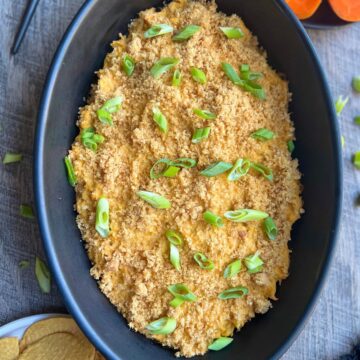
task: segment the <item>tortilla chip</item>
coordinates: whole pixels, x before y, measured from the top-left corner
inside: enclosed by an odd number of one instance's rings
[[[3,360],[15,360],[18,358],[19,354],[19,342],[18,338],[14,337],[8,337],[6,338],[1,338],[0,341],[0,359]]]

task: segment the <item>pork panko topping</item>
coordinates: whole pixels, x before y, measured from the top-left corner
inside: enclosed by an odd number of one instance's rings
[[[289,264],[288,242],[292,225],[299,217],[302,210],[300,177],[297,160],[292,159],[294,129],[288,111],[289,95],[288,84],[267,63],[266,54],[238,16],[227,16],[217,11],[215,2],[175,0],[160,11],[150,9],[142,12],[129,28],[129,34],[112,43],[113,51],[107,55],[87,105],[80,109],[78,124],[80,131],[65,161],[70,184],[75,186],[77,221],[92,264],[91,274],[97,280],[101,290],[125,317],[132,329],[177,350],[176,355],[190,357],[211,350],[219,350],[231,343],[234,330],[239,329],[257,313],[265,313],[276,298],[276,284],[287,277]]]

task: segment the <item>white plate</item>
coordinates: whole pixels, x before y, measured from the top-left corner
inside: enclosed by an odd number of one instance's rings
[[[50,313],[48,314],[43,314],[30,316],[19,319],[0,327],[0,338],[5,337],[17,337],[21,339],[26,329],[34,323],[41,320],[48,318],[57,317],[71,317],[66,314],[60,314]]]

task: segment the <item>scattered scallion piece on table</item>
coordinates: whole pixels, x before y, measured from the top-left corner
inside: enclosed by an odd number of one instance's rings
[[[193,113],[199,117],[203,119],[209,120],[213,120],[216,119],[216,114],[211,112],[207,110],[204,110],[196,108],[197,109],[193,109]]]
[[[340,115],[349,100],[349,97],[343,98],[342,94],[341,96],[337,97],[339,98],[335,101],[335,106],[336,114],[339,115]]]
[[[295,145],[293,140],[289,140],[287,143],[288,150],[290,153],[291,154],[295,149]]]
[[[245,265],[248,270],[249,273],[252,274],[262,271],[264,262],[262,260],[257,252],[256,253],[247,257],[243,260]]]
[[[98,109],[97,112],[98,119],[103,123],[108,125],[112,125],[113,124],[112,115],[113,114],[120,110],[123,99],[121,96],[118,96],[113,98],[106,101],[101,108]]]
[[[241,270],[242,266],[241,260],[239,258],[228,265],[225,269],[223,275],[224,278],[229,278],[233,277],[238,274]]]
[[[32,207],[28,205],[24,204],[20,205],[20,214],[21,216],[29,219],[33,219],[35,218]]]
[[[222,174],[227,171],[230,170],[233,166],[231,163],[223,162],[224,161],[221,161],[213,163],[203,170],[201,172],[200,170],[200,174],[207,177],[213,177]]]
[[[159,209],[167,209],[171,207],[171,204],[169,200],[162,196],[153,192],[147,191],[138,191],[137,194],[140,198],[148,203],[153,207]]]
[[[30,262],[27,260],[21,260],[18,265],[20,269],[25,269],[29,267]]]
[[[51,275],[49,270],[46,264],[38,257],[36,257],[35,264],[35,274],[40,288],[43,293],[49,293],[51,289]]]
[[[265,128],[261,128],[251,134],[251,137],[254,139],[264,141],[273,139],[274,135],[274,132]]]
[[[152,111],[153,113],[153,119],[158,126],[161,132],[166,133],[167,133],[168,129],[168,123],[166,118],[163,114],[157,107],[153,107]]]
[[[171,263],[177,271],[180,271],[181,267],[180,258],[179,248],[172,243],[170,243],[170,261]]]
[[[203,85],[204,84],[206,84],[207,80],[205,73],[200,69],[196,67],[191,67],[190,72],[193,79],[195,81]]]
[[[354,122],[356,125],[360,125],[360,114],[359,116],[355,116],[354,118]]]
[[[251,168],[257,171],[258,172],[269,181],[273,181],[273,173],[271,169],[260,163],[251,163]]]
[[[247,174],[251,166],[251,161],[247,159],[238,159],[235,163],[228,175],[227,178],[230,181],[235,181],[239,179],[241,177]]]
[[[3,164],[8,164],[12,163],[19,162],[22,160],[22,154],[18,153],[6,153],[4,156],[3,160]]]
[[[184,168],[191,168],[195,166],[196,166],[197,162],[198,161],[190,158],[179,158],[175,160],[174,160],[172,164],[172,165]]]
[[[186,26],[178,32],[172,37],[172,40],[175,41],[180,42],[185,41],[189,39],[196,33],[201,29],[201,26],[191,24]]]
[[[201,268],[205,270],[213,270],[214,268],[214,264],[212,260],[208,259],[206,255],[200,252],[198,252],[194,254],[194,259],[196,262],[200,267]]]
[[[192,143],[196,144],[201,142],[201,141],[205,139],[209,136],[211,129],[210,127],[206,127],[202,128],[199,128],[194,131],[192,138]]]
[[[182,246],[183,242],[183,240],[182,235],[178,232],[174,230],[167,230],[165,234],[166,237],[168,241],[172,244],[176,246]]]
[[[171,178],[176,176],[180,169],[179,167],[174,166],[172,161],[166,158],[162,158],[155,162],[150,171],[150,178],[153,179],[157,179],[161,177],[167,177]]]
[[[170,317],[164,317],[149,323],[146,327],[146,328],[151,334],[162,335],[167,335],[173,332],[176,328],[177,323],[175,319]]]
[[[102,135],[96,134],[94,129],[92,128],[87,128],[82,130],[80,136],[82,144],[87,148],[91,149],[92,151],[96,151],[98,147],[98,143],[99,144],[103,143],[105,139]]]
[[[273,219],[270,216],[265,219],[263,224],[265,233],[270,240],[275,240],[278,234],[278,230],[276,225]]]
[[[353,162],[354,166],[358,169],[360,169],[360,151],[357,152],[356,151],[353,157]]]
[[[354,77],[353,77],[352,81],[352,85],[355,92],[360,93],[360,76],[356,76]]]
[[[230,344],[233,340],[233,338],[227,337],[220,337],[213,342],[213,343],[208,346],[208,349],[213,351],[217,351],[221,350]]]
[[[220,227],[225,226],[221,217],[208,210],[203,213],[203,217],[204,219],[207,223],[216,227]]]
[[[150,70],[150,74],[156,79],[160,78],[164,73],[168,71],[174,67],[178,64],[180,60],[177,58],[169,57],[165,57],[160,59],[154,64]]]
[[[244,34],[240,28],[234,27],[220,27],[220,30],[225,34],[228,39],[238,39],[243,37],[244,35]]]
[[[134,71],[135,67],[135,61],[130,55],[126,54],[122,59],[122,61],[121,65],[122,69],[125,73],[127,76],[131,76]]]
[[[74,187],[76,185],[77,181],[77,180],[73,166],[71,160],[69,156],[65,156],[64,161],[67,172],[67,178],[70,185]]]
[[[172,82],[172,86],[178,87],[179,86],[180,86],[182,79],[182,75],[180,71],[181,70],[176,69],[173,74]]]
[[[96,219],[95,228],[99,235],[104,238],[108,236],[110,231],[109,228],[109,201],[105,197],[101,197],[98,201],[97,203],[96,214]]]
[[[144,32],[144,37],[146,38],[150,38],[170,33],[173,31],[173,27],[171,25],[165,24],[156,24],[154,25]]]
[[[167,288],[170,293],[174,296],[174,299],[169,303],[171,307],[176,307],[180,305],[185,301],[189,302],[193,302],[197,301],[197,296],[189,290],[189,289],[185,284],[179,283],[177,284],[171,285]]]
[[[237,209],[239,210],[229,211],[225,212],[224,217],[231,221],[236,222],[243,222],[254,221],[264,219],[268,217],[269,216],[266,212],[250,209]]]
[[[241,298],[245,295],[248,294],[248,290],[247,288],[242,286],[240,286],[236,287],[230,288],[222,292],[218,295],[218,298],[222,300],[232,299]]]

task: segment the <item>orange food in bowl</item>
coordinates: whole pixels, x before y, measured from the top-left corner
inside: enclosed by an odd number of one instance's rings
[[[312,16],[316,11],[320,5],[322,1],[323,0],[285,0],[286,2],[293,11],[298,18],[302,20],[306,19]],[[336,2],[341,2],[341,0],[339,0]],[[349,1],[349,2],[354,0],[347,0]]]
[[[347,21],[352,22],[360,21],[360,0],[329,0],[329,2],[333,10],[336,14],[339,17],[343,20]]]

